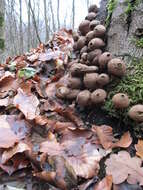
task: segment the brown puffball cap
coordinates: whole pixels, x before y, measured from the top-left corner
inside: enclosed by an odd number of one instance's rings
[[[108,63],[112,58],[112,56],[110,52],[105,52],[99,56],[98,62],[101,69],[103,68],[107,68],[106,67]]]
[[[127,95],[123,93],[117,93],[119,94],[115,94],[112,99],[112,102],[115,108],[120,109],[127,108],[129,106],[130,102],[130,101]]]
[[[86,106],[88,106],[90,103],[90,98],[91,94],[88,90],[84,90],[82,91],[77,95],[77,99],[76,100],[79,105],[83,107]]]
[[[108,84],[110,81],[109,75],[105,74],[106,73],[101,73],[98,77],[97,81],[98,85],[102,87]]]
[[[105,26],[101,25],[97,25],[94,29],[94,33],[95,37],[103,37],[105,35],[106,31],[106,30]]]
[[[84,79],[83,79],[85,87],[89,89],[96,89],[98,76],[100,74],[96,73],[88,73],[84,75]]]
[[[91,95],[91,102],[94,104],[100,104],[104,103],[107,96],[107,94],[105,90],[101,89],[98,89],[94,91]]]
[[[73,37],[74,41],[78,41],[79,38],[79,34],[77,32],[73,32]]]
[[[89,20],[85,20],[81,22],[79,26],[79,31],[80,31],[82,35],[86,35],[90,30],[89,26],[90,22]]]
[[[91,31],[86,34],[86,38],[87,42],[88,42],[94,38],[94,31]]]
[[[87,20],[91,21],[95,19],[97,15],[96,13],[92,12],[88,13],[88,15],[84,18]]]
[[[56,92],[56,96],[59,98],[63,99],[66,98],[67,94],[68,95],[70,91],[70,89],[64,86],[60,86],[62,87],[57,88]]]
[[[98,12],[98,8],[97,5],[93,4],[94,5],[91,5],[88,9],[89,14],[91,12],[97,13]]]
[[[143,122],[143,105],[139,104],[138,105],[132,106],[130,109],[128,114],[130,118],[134,120],[135,121],[139,122]]]
[[[82,84],[81,79],[77,77],[70,77],[68,80],[68,87],[73,89],[77,89],[81,88]]]
[[[92,65],[92,62],[94,58],[99,56],[100,54],[101,56],[102,50],[98,49],[96,49],[92,51],[87,54],[87,58],[90,63],[91,61],[90,65]]]
[[[77,49],[80,50],[85,46],[86,41],[86,37],[82,36],[78,39],[77,44]]]
[[[94,30],[95,27],[100,24],[100,21],[98,20],[92,20],[90,23],[89,28],[90,26],[90,30]]]
[[[85,46],[81,49],[80,54],[87,52],[88,47],[86,46]]]
[[[108,72],[113,75],[120,77],[124,76],[126,72],[126,66],[124,62],[123,60],[122,62],[122,60],[118,58],[113,58],[115,59],[111,59],[108,63]]]
[[[87,61],[87,57],[88,53],[84,53],[81,55],[81,59],[84,61]]]
[[[78,94],[80,93],[80,90],[78,89],[70,89],[70,92],[66,95],[66,99],[71,100],[76,99]]]
[[[99,38],[95,38],[91,40],[88,44],[88,48],[91,50],[92,50],[104,47],[105,45],[105,44],[103,40]]]

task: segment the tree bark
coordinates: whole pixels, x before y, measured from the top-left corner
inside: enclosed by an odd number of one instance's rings
[[[46,32],[45,37],[45,42],[49,40],[49,32],[48,25],[47,12],[47,5],[46,0],[42,0],[44,1],[44,13],[45,27]]]
[[[4,51],[5,47],[5,43],[4,32],[4,19],[5,21],[4,17],[5,11],[3,10],[5,10],[4,6],[5,4],[4,0],[0,0],[0,63],[1,61],[2,55]]]
[[[24,53],[23,52],[23,32],[22,19],[22,0],[19,0],[19,4],[20,10],[19,8],[20,14],[20,23],[19,27],[20,35],[20,54]]]
[[[72,28],[74,31],[75,23],[75,0],[73,0],[72,5],[72,12],[73,16],[72,21]]]
[[[59,31],[60,27],[60,20],[59,15],[60,17],[59,13],[60,9],[59,11],[60,7],[60,3],[59,0],[57,0],[57,16],[58,28]]]

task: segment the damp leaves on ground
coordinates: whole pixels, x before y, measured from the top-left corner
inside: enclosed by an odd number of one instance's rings
[[[134,189],[140,188],[138,184],[143,185],[143,170],[142,166],[143,154],[143,141],[140,139],[135,143],[129,131],[125,131],[122,135],[116,136],[113,131],[111,126],[105,124],[100,126],[95,123],[90,127],[82,120],[76,106],[75,101],[67,101],[58,99],[56,95],[56,89],[64,84],[67,85],[68,67],[71,63],[73,40],[71,32],[64,29],[55,34],[50,42],[45,45],[41,44],[38,48],[32,50],[28,53],[14,58],[8,58],[5,63],[0,65],[0,175],[1,181],[7,180],[20,182],[19,181],[24,175],[24,180],[28,185],[29,190],[29,182],[26,178],[30,179],[31,189],[37,179],[39,183],[46,185],[46,189],[53,190],[57,189],[66,190],[85,190],[89,189],[96,190],[111,190],[130,189],[131,186]],[[135,152],[131,158],[130,151],[132,148]],[[102,170],[105,170],[105,175],[101,177]]]

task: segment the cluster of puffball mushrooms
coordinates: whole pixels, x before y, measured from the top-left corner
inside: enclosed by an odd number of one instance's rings
[[[86,19],[79,24],[78,32],[73,34],[74,44],[73,49],[75,53],[78,58],[76,61],[73,61],[69,69],[70,74],[68,78],[68,84],[64,86],[60,86],[57,90],[56,94],[58,98],[71,100],[75,99],[78,105],[82,107],[86,107],[92,105],[103,105],[106,100],[107,93],[104,89],[111,81],[112,76],[120,78],[126,74],[126,67],[125,62],[118,58],[112,58],[112,53],[104,51],[106,27],[101,24],[99,20],[96,19],[98,9],[96,5],[91,5],[88,10],[88,15],[84,18]],[[124,109],[128,107],[130,103],[130,101],[127,95],[123,93],[118,93],[113,96],[112,101],[113,104],[116,109]],[[131,108],[129,112],[129,116],[133,119],[137,121],[143,121],[143,115],[141,120],[138,114],[139,109],[143,110],[143,106],[137,105]]]

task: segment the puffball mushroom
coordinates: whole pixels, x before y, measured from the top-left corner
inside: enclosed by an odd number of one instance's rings
[[[102,50],[98,49],[96,49],[92,51],[87,54],[87,57],[88,61],[92,62],[95,57],[97,57],[102,54]]]
[[[86,42],[86,38],[83,36],[82,36],[78,39],[77,44],[77,49],[80,50],[84,47]]]
[[[106,31],[106,30],[105,26],[101,25],[97,25],[94,29],[94,33],[95,37],[103,37],[105,35]]]
[[[59,98],[63,99],[66,98],[67,94],[68,95],[70,91],[70,89],[64,86],[60,86],[62,87],[57,88],[56,92],[56,96]]]
[[[87,56],[88,54],[87,53],[83,53],[81,56],[81,58],[83,61],[87,61]]]
[[[99,38],[95,38],[91,40],[88,44],[88,48],[91,50],[92,50],[104,47],[105,45],[105,44],[103,40]]]
[[[78,41],[79,37],[79,35],[76,31],[75,33],[74,31],[73,36],[74,41]]]
[[[129,106],[130,102],[130,101],[127,95],[123,93],[118,93],[114,95],[112,99],[112,102],[115,107],[115,108],[120,109],[127,108]]]
[[[90,22],[89,20],[84,20],[84,22],[83,20],[79,26],[79,31],[80,31],[82,35],[86,35],[90,30],[89,26]]]
[[[97,84],[102,87],[108,84],[110,80],[109,76],[107,74],[103,73],[99,75],[97,79]]]
[[[96,13],[92,12],[88,13],[88,15],[84,18],[87,20],[91,21],[95,19],[97,15]]]
[[[82,84],[81,79],[76,77],[70,77],[68,80],[68,87],[73,89],[77,89],[81,88]]]
[[[100,74],[96,73],[87,73],[86,75],[85,73],[84,79],[83,79],[85,87],[89,89],[95,89],[97,85],[98,74],[99,75]]]
[[[91,94],[88,90],[84,90],[80,92],[77,96],[76,102],[81,106],[84,107],[84,106],[88,106],[90,103],[90,98]]]
[[[85,46],[81,49],[80,54],[87,52],[88,47],[86,46]]]
[[[105,90],[101,89],[99,89],[95,90],[92,94],[91,92],[91,102],[94,104],[100,104],[104,103],[107,96],[107,94]]]
[[[103,68],[107,68],[106,67],[108,63],[112,58],[112,56],[110,52],[104,52],[103,54],[99,56],[98,62],[101,69]]]
[[[118,58],[113,58],[115,59],[111,59],[108,63],[108,71],[109,73],[114,75],[120,77],[124,76],[126,72],[126,66],[124,62],[123,60],[122,62],[122,60]]]
[[[100,21],[98,20],[95,20],[91,21],[89,26],[91,31],[92,30],[96,27],[96,26],[100,24]]]
[[[138,105],[132,106],[130,109],[128,114],[130,118],[134,120],[135,121],[139,122],[143,122],[143,105],[139,104]]]
[[[96,66],[89,66],[79,63],[75,63],[77,64],[73,64],[70,69],[70,72],[72,76],[80,76],[85,73],[90,73],[97,72],[98,71],[98,67]]]
[[[98,12],[98,8],[97,5],[93,4],[95,5],[91,5],[88,9],[89,14],[91,12],[97,13]]]
[[[80,91],[79,89],[71,89],[67,95],[66,94],[66,99],[71,100],[76,99],[77,95],[81,92]]]
[[[91,31],[86,34],[86,38],[87,42],[88,42],[94,38],[94,31]]]

